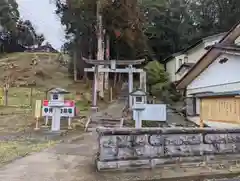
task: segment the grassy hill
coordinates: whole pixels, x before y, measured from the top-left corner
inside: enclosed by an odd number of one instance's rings
[[[69,75],[68,70],[67,56],[64,57],[57,53],[32,53],[25,52],[19,53],[7,54],[3,57],[0,58],[0,86],[3,87],[8,81],[9,85],[8,102],[8,106],[30,105],[28,104],[34,105],[36,99],[44,99],[45,95],[45,91],[51,88],[56,87],[66,88],[65,89],[71,92],[71,94],[67,95],[65,99],[70,99],[75,100],[79,109],[83,108],[83,104],[87,103],[89,105],[91,98],[91,92],[85,84],[81,83],[75,83]],[[29,87],[33,88],[31,93]],[[76,96],[77,93],[81,96]]]
[[[32,86],[43,87],[47,88],[56,86],[61,87],[67,87],[74,82],[69,78],[68,74],[68,70],[66,66],[64,66],[64,61],[60,58],[60,54],[50,53],[29,53],[23,52],[25,53],[15,53],[6,55],[0,59],[0,84],[2,85],[7,82],[9,82],[10,86],[13,87]]]

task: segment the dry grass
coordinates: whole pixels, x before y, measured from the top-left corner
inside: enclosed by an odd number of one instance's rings
[[[33,114],[36,100],[41,100],[45,99],[45,91],[50,88],[57,87],[65,88],[67,90],[71,92],[71,94],[67,95],[66,99],[76,100],[76,96],[76,92],[84,93],[91,92],[82,83],[75,84],[68,76],[68,71],[67,67],[63,67],[57,60],[58,54],[46,53],[16,53],[12,54],[8,54],[0,59],[0,86],[5,82],[6,77],[10,77],[12,84],[9,89],[8,98],[9,107],[0,106],[0,165],[33,152],[36,152],[56,144],[56,141],[41,140],[45,136],[40,134],[33,142],[24,131],[29,130],[33,132],[33,125],[35,121]],[[85,99],[81,99],[76,101],[77,109],[81,111],[88,109],[89,105]],[[7,141],[2,137],[9,137],[23,133],[21,140],[11,139],[7,139]],[[26,87],[29,84],[34,83],[36,85],[32,85],[32,98],[31,95],[31,89]],[[36,64],[33,64],[33,60],[37,59]],[[31,104],[31,99],[32,101],[32,107]]]
[[[5,164],[9,162],[18,158],[20,158],[34,152],[38,152],[46,148],[48,148],[56,144],[58,142],[54,141],[48,141],[40,143],[35,143],[30,141],[24,140],[20,140],[16,141],[11,141],[3,142],[5,141],[0,142],[0,165]]]
[[[8,55],[0,60],[0,83],[4,83],[5,78],[10,76],[10,83],[15,86],[34,85],[44,87],[62,85],[68,86],[69,82],[71,85],[72,81],[68,77],[68,72],[67,68],[62,66],[58,60],[58,54],[50,53],[36,53],[38,54],[30,53],[16,53]]]
[[[35,100],[45,98],[45,91],[50,88],[57,87],[65,88],[72,93],[66,96],[66,99],[76,100],[76,91],[84,93],[91,91],[85,85],[78,83],[79,84],[74,83],[72,79],[70,79],[68,75],[68,68],[61,65],[58,59],[59,54],[55,53],[29,53],[25,52],[23,53],[17,53],[7,54],[0,59],[0,85],[4,83],[7,77],[10,78],[11,85],[9,91],[9,98],[8,98],[10,106],[19,106],[26,107],[32,103],[34,107]],[[32,100],[30,97],[30,88],[24,88],[23,86],[27,87],[29,85],[33,85]],[[84,104],[85,100],[80,100],[84,102],[76,104],[81,106],[78,108],[82,109],[82,105]]]

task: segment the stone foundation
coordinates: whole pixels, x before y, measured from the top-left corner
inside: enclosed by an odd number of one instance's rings
[[[200,164],[207,163],[211,164],[220,161],[226,160],[227,163],[234,162],[240,158],[240,129],[216,129],[206,128],[202,129],[196,128],[173,128],[162,129],[160,128],[144,128],[140,129],[130,128],[113,129],[107,128],[97,128],[99,148],[98,150],[97,165],[98,170],[123,170],[143,168],[156,168],[171,164],[178,164],[181,166],[188,165],[196,166]]]

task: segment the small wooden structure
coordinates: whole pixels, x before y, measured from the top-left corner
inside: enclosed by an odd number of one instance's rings
[[[200,100],[201,105],[200,106],[200,126],[203,127],[204,123],[204,121],[214,122],[232,124],[240,125],[240,91],[231,91],[233,92],[228,92],[210,93],[201,95],[197,95]]]

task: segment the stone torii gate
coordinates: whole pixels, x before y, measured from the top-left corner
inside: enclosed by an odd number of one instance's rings
[[[84,71],[87,72],[94,72],[93,94],[92,101],[92,107],[93,109],[97,109],[97,97],[98,77],[98,73],[111,73],[109,72],[116,73],[128,73],[128,84],[129,92],[130,94],[133,90],[133,73],[139,73],[140,81],[140,88],[146,91],[146,72],[142,69],[137,69],[132,66],[134,65],[138,65],[142,64],[145,60],[146,59],[132,60],[94,60],[83,58],[83,59],[87,64],[91,64],[95,66],[91,68],[85,68]],[[131,110],[133,102],[131,95],[129,95],[129,107]],[[127,67],[125,68],[116,68],[117,65],[124,65]],[[100,64],[108,67],[110,66],[110,68],[99,68]]]

